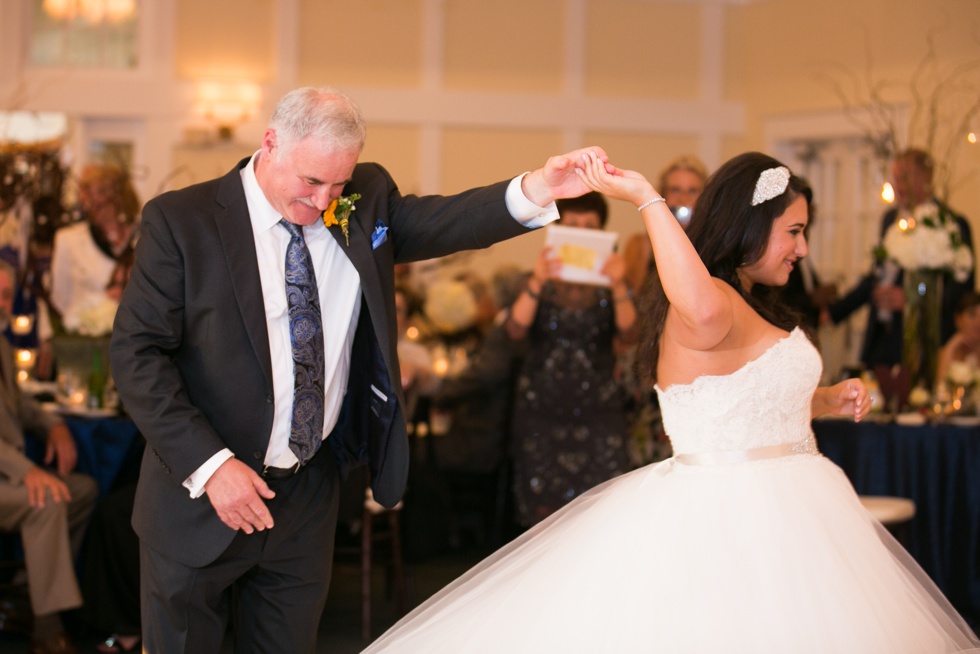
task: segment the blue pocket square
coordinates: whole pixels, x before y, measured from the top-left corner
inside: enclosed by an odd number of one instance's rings
[[[387,235],[388,227],[379,220],[375,226],[371,236],[371,243],[372,249],[376,249],[387,241]]]

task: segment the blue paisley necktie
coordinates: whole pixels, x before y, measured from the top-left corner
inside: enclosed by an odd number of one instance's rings
[[[303,236],[302,227],[282,219],[280,223],[289,231],[291,237],[286,250],[285,269],[285,285],[289,319],[290,337],[294,367],[294,394],[289,447],[302,464],[308,462],[321,444],[324,418],[324,357],[323,332],[317,285],[311,257]]]

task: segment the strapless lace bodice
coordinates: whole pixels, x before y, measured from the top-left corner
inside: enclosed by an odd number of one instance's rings
[[[664,390],[657,388],[665,430],[671,441],[675,455],[726,450],[743,450],[808,440],[812,438],[811,425],[811,399],[822,372],[821,356],[801,330],[797,328],[788,336],[775,343],[761,355],[731,374],[718,376],[703,376],[686,385],[673,385]]]

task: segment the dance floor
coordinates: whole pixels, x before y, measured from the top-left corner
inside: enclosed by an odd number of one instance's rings
[[[367,645],[361,640],[360,605],[360,577],[357,573],[337,571],[334,575],[331,591],[320,626],[317,653],[344,654],[357,654]],[[410,565],[410,580],[414,585],[416,598],[420,601],[430,596],[480,560],[480,554],[474,551],[462,550]],[[398,619],[395,599],[385,597],[385,570],[381,566],[374,570],[373,585],[375,596],[373,604],[372,635],[378,636]],[[30,646],[27,637],[0,634],[0,654],[27,654]],[[95,653],[95,636],[85,637],[80,635],[74,638],[76,646],[81,654]],[[232,653],[231,645],[227,643],[223,652]]]

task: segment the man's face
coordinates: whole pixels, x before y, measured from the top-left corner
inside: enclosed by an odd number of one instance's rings
[[[359,155],[359,150],[334,151],[326,139],[318,137],[307,137],[284,148],[279,145],[275,131],[268,128],[263,139],[262,152],[256,172],[256,177],[268,201],[287,221],[303,226],[315,223],[326,208],[341,195],[343,188],[350,180]]]
[[[930,175],[919,167],[912,161],[905,159],[900,159],[892,162],[891,171],[892,182],[896,200],[900,206],[911,208],[930,199],[932,195],[932,187]]]

